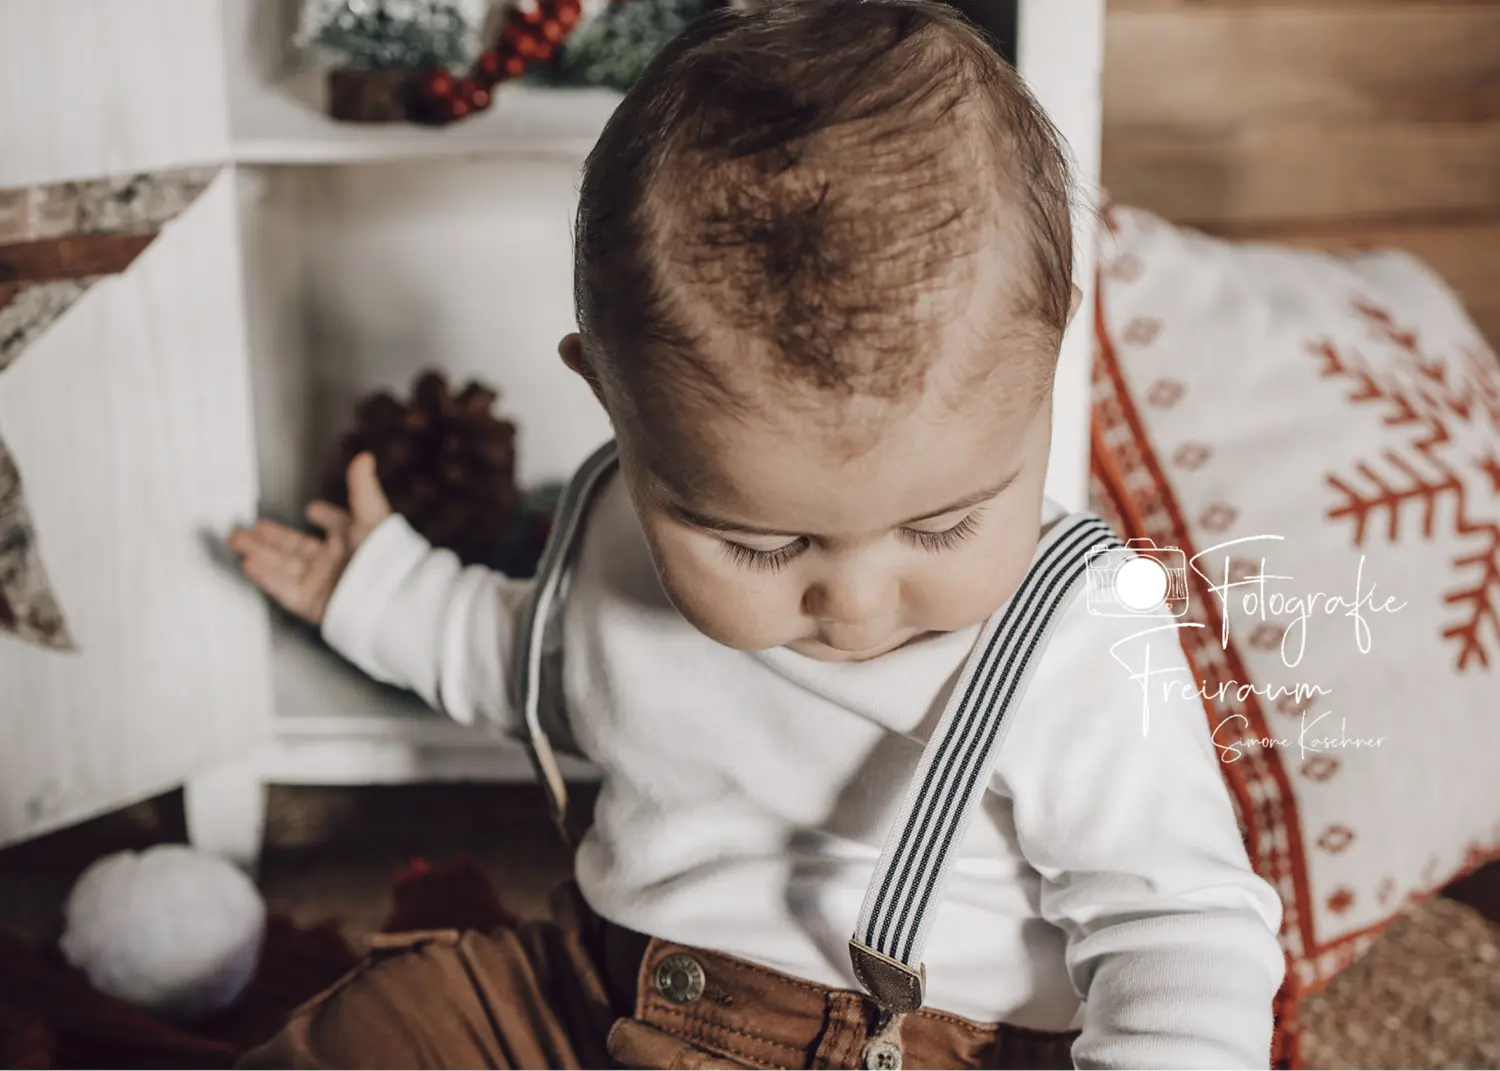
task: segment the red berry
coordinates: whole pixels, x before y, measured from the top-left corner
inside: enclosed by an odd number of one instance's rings
[[[426,71],[422,75],[420,81],[422,92],[430,98],[436,100],[451,96],[454,90],[455,81],[451,73],[440,68]]]
[[[511,56],[505,60],[504,67],[505,73],[508,78],[519,78],[525,71],[525,60],[518,56]]]
[[[565,31],[560,22],[555,19],[550,19],[542,24],[540,32],[543,39],[552,44],[560,43],[566,35]]]
[[[540,43],[535,37],[528,35],[520,38],[516,44],[516,53],[522,57],[533,58],[539,56]]]
[[[467,101],[457,97],[455,97],[447,103],[447,107],[448,117],[453,120],[458,120],[467,116],[471,109]]]
[[[499,53],[492,48],[481,53],[476,64],[476,70],[481,77],[492,83],[500,78],[503,70],[502,62]]]
[[[491,102],[491,95],[487,88],[470,79],[465,79],[459,83],[458,93],[461,98],[467,102],[472,111],[481,111],[488,107]]]
[[[539,24],[546,18],[546,14],[540,4],[537,5],[523,12],[520,12],[520,17],[523,22],[529,25],[534,26]]]

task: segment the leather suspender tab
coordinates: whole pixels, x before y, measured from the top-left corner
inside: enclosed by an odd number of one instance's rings
[[[917,1011],[923,1005],[925,993],[925,965],[914,970],[909,966],[870,948],[855,940],[850,940],[850,953],[853,969],[858,981],[883,1009],[893,1015]]]

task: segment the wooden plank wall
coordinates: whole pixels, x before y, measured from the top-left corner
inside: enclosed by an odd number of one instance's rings
[[[1455,287],[1493,345],[1500,345],[1500,0],[1109,0],[1104,77],[1103,182],[1115,199],[1212,232],[1336,249],[1372,244],[1405,247],[1431,264]]]

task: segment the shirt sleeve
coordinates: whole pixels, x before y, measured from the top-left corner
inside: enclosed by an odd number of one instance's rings
[[[1273,1029],[1272,1003],[1286,966],[1277,938],[1283,909],[1274,889],[1252,871],[1238,829],[1196,681],[1182,652],[1174,618],[1096,618],[1079,596],[1061,620],[1000,750],[996,787],[1011,798],[1020,847],[1041,877],[1040,912],[1067,935],[1067,971],[1084,1005],[1082,1031],[1072,1055],[1079,1068],[1267,1068]]]
[[[375,680],[414,691],[432,707],[467,725],[488,724],[509,735],[519,731],[519,720],[512,710],[507,688],[514,636],[532,581],[512,579],[482,566],[463,567],[452,551],[434,548],[399,515],[393,515],[380,524],[360,546],[340,578],[323,618],[322,633],[330,646]]]

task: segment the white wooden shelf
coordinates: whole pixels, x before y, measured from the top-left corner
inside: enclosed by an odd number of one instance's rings
[[[622,96],[613,90],[596,88],[551,88],[522,83],[500,86],[491,108],[476,117],[438,128],[405,123],[369,124],[338,122],[325,115],[321,72],[307,71],[260,88],[252,96],[235,101],[230,152],[237,163],[252,165],[341,165],[480,156],[560,157],[581,160],[590,150]]]
[[[533,776],[527,756],[518,742],[457,723],[427,706],[416,694],[374,682],[306,632],[278,623],[273,633],[272,657],[278,745],[267,763],[266,780],[278,783],[374,783],[424,780],[531,781]],[[598,776],[591,764],[566,761],[563,772],[572,779],[589,780]]]

